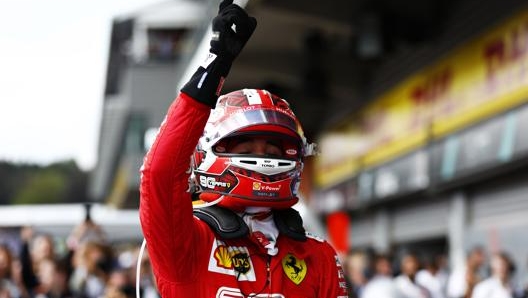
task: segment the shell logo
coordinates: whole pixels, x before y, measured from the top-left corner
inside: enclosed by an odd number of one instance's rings
[[[260,190],[261,188],[261,183],[257,182],[253,182],[253,190]]]
[[[214,256],[217,261],[217,265],[220,267],[228,269],[233,269],[233,265],[232,261],[231,254],[226,246],[220,245],[216,250],[214,254]]]

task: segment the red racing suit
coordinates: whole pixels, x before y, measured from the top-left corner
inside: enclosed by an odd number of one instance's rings
[[[278,254],[270,257],[255,238],[250,236],[243,238],[227,240],[220,239],[206,223],[193,216],[191,196],[188,191],[189,161],[210,113],[210,107],[196,101],[182,92],[171,106],[152,147],[145,158],[141,173],[141,186],[140,219],[159,292],[163,298],[264,297],[287,298],[339,298],[348,297],[344,277],[334,250],[326,241],[312,237],[303,242],[294,240],[280,234],[277,240]]]

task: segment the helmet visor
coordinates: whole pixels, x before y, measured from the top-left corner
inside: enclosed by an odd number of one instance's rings
[[[253,110],[248,110],[234,113],[223,119],[215,123],[216,134],[212,135],[208,143],[212,146],[221,139],[233,133],[241,130],[247,127],[259,125],[274,126],[285,128],[293,134],[291,135],[301,138],[303,137],[302,129],[297,121],[291,116],[279,111],[271,109],[257,109]]]
[[[301,143],[299,139],[291,137],[291,136],[278,133],[263,133],[259,131],[257,132],[251,132],[237,133],[220,140],[213,146],[213,150],[217,155],[263,155],[267,157],[275,158],[298,159],[302,157]]]

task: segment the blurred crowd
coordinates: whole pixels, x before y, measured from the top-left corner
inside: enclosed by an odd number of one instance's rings
[[[355,298],[528,298],[528,283],[514,283],[512,278],[515,271],[515,265],[506,252],[495,252],[488,255],[482,247],[476,247],[467,254],[465,265],[458,268],[449,269],[447,257],[441,254],[435,255],[418,255],[417,253],[408,251],[394,258],[387,254],[375,254],[368,250],[352,250],[346,255],[343,266],[349,283],[350,297]]]
[[[92,298],[121,298],[136,297],[136,272],[140,243],[109,243],[100,227],[91,220],[86,220],[73,229],[70,235],[65,239],[57,239],[48,234],[37,233],[30,227],[21,228],[16,244],[0,242],[0,298],[36,297],[41,298],[65,298],[69,297]],[[528,283],[512,281],[516,266],[506,252],[487,253],[482,247],[477,247],[468,252],[464,266],[449,269],[446,255],[417,254],[410,251],[393,256],[389,254],[377,254],[370,250],[351,250],[344,258],[343,266],[349,287],[351,298],[528,298]],[[146,250],[141,259],[140,292],[142,298],[159,298],[152,274]]]
[[[121,298],[136,297],[136,269],[140,245],[136,243],[109,244],[101,228],[91,220],[87,220],[75,227],[67,239],[58,239],[46,234],[37,233],[30,227],[21,228],[14,248],[12,243],[0,243],[0,298],[34,297],[43,298],[65,298],[69,297],[92,298]],[[146,250],[141,261],[140,289],[141,297],[150,298],[158,298],[149,264]]]

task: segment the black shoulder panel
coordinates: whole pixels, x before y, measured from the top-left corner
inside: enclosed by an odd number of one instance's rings
[[[228,209],[216,206],[211,206],[203,208],[193,209],[193,214],[201,220],[208,224],[211,229],[223,239],[232,239],[246,237],[249,233],[249,229],[243,220],[236,214],[232,211]]]
[[[274,220],[279,232],[295,240],[300,241],[304,241],[307,239],[305,230],[303,226],[303,222],[299,212],[292,208],[288,209],[280,210],[274,210]]]
[[[216,206],[210,206],[204,208],[194,209],[193,214],[208,225],[213,231],[223,239],[233,239],[245,237],[249,234],[249,229],[244,220],[231,210]],[[280,233],[297,241],[304,241],[307,239],[305,230],[303,224],[302,218],[296,210],[289,208],[290,209],[278,210],[273,211],[275,223]]]

